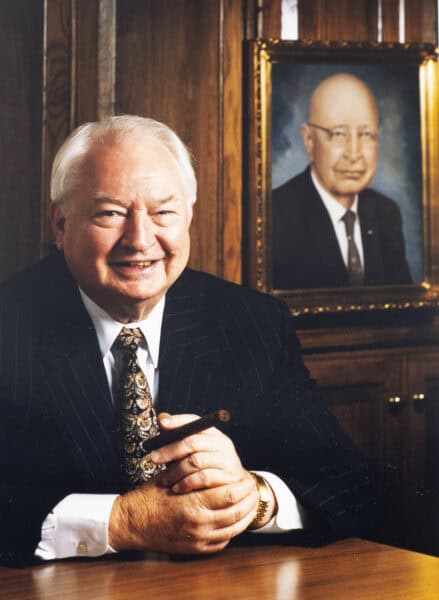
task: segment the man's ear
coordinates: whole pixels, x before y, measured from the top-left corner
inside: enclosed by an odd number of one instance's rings
[[[313,133],[311,128],[305,122],[301,126],[301,134],[304,146],[308,155],[309,161],[311,164],[313,161]]]
[[[50,206],[50,217],[53,235],[55,240],[56,246],[59,250],[63,250],[63,246],[65,223],[65,215],[63,210],[59,203],[54,203],[52,202]]]

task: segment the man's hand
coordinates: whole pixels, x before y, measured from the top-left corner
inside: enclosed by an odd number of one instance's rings
[[[192,435],[152,452],[151,459],[158,464],[167,464],[167,470],[161,473],[158,481],[163,485],[171,488],[174,493],[183,493],[235,483],[252,476],[243,467],[232,442],[228,437],[216,428],[212,427],[199,433]],[[171,415],[162,413],[159,417],[161,429],[173,429],[196,419],[196,415]]]
[[[222,550],[232,538],[246,530],[255,518],[259,497],[254,477],[244,469],[230,439],[216,428],[209,429],[168,445],[151,453],[151,457],[157,464],[167,464],[166,470],[144,485],[117,498],[110,517],[109,544],[117,550],[133,549],[179,553],[209,553]],[[196,419],[196,415],[173,415],[163,414],[158,417],[162,429],[172,429]],[[271,518],[276,505],[273,495],[273,502],[266,516],[265,523]]]
[[[158,463],[167,463],[167,469],[158,475],[158,481],[164,485],[170,487],[176,493],[186,493],[191,491],[215,487],[238,481],[250,476],[255,481],[253,477],[242,465],[231,440],[217,429],[212,427],[198,434],[188,437],[181,441],[166,446],[152,454],[153,460]],[[173,416],[163,413],[159,418],[162,429],[171,429],[185,424],[198,417],[191,415],[177,415]],[[268,523],[277,510],[277,501],[267,481],[266,485],[270,498],[264,518],[259,521],[256,527],[261,527]]]
[[[248,477],[238,482],[214,488],[182,494],[176,494],[170,489],[159,485],[155,479],[117,498],[111,512],[109,528],[109,543],[115,550],[126,550],[131,549],[157,551],[172,553],[212,553],[223,549],[231,539],[246,529],[254,518],[257,496],[254,484]]]

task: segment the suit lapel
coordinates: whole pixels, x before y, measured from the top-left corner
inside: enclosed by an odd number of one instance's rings
[[[194,289],[195,283],[194,274],[186,270],[167,295],[162,329],[159,366],[159,390],[158,409],[172,412],[195,412],[199,414],[219,407],[218,403],[223,396],[225,387],[224,369],[221,369],[222,354],[220,350],[220,337],[217,327],[210,318],[205,293],[201,290]]]
[[[330,217],[317,191],[312,182],[310,175],[308,171],[307,176],[309,187],[308,201],[305,209],[315,252],[318,253],[328,275],[328,280],[332,282],[332,285],[343,285],[347,284],[347,273]]]
[[[96,335],[94,328],[81,300],[78,289],[69,275],[58,288],[47,310],[40,346],[40,360],[44,372],[43,397],[51,404],[50,409],[54,414],[75,458],[76,463],[80,462],[80,469],[92,480],[111,479],[114,475],[114,469],[118,469],[118,447],[115,415]]]
[[[365,268],[365,284],[378,280],[383,270],[382,255],[380,250],[379,231],[379,225],[376,212],[376,207],[369,196],[367,198],[367,190],[359,194],[358,212],[360,219]]]

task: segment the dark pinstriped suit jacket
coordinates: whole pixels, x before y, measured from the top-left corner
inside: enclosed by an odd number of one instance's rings
[[[267,469],[282,476],[314,520],[320,533],[337,536],[363,533],[369,525],[374,505],[372,486],[368,471],[323,405],[301,362],[300,351],[287,308],[275,299],[217,279],[209,275],[186,270],[167,294],[159,359],[160,381],[158,408],[175,413],[186,412],[205,413],[220,407],[231,409],[233,417],[227,433],[231,436],[246,468]],[[0,396],[2,420],[0,426],[0,562],[16,564],[30,560],[40,537],[41,523],[56,503],[68,494],[117,492],[119,479],[117,421],[110,396],[96,335],[62,255],[55,255],[41,262],[0,287]]]

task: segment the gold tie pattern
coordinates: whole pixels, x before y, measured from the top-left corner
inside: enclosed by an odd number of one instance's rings
[[[143,483],[155,475],[164,468],[151,462],[149,454],[145,454],[142,448],[142,442],[159,434],[159,429],[148,382],[138,362],[137,351],[144,337],[140,329],[123,327],[115,343],[123,351],[123,366],[117,396],[118,404],[121,410],[122,446],[122,470],[130,487],[134,487]]]

